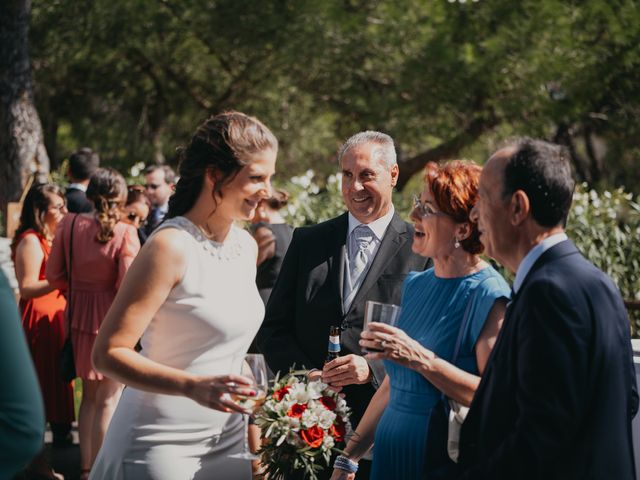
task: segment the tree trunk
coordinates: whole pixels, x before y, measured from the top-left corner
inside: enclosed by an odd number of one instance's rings
[[[473,143],[481,135],[492,128],[498,123],[495,117],[491,116],[488,118],[478,118],[470,122],[462,132],[432,148],[408,159],[399,161],[400,173],[396,188],[400,191],[402,191],[411,177],[422,169],[430,161],[436,162],[453,159],[463,148]]]
[[[30,0],[0,0],[0,207],[6,218],[6,208],[7,202],[18,200],[28,177],[33,174],[46,175],[49,171],[49,161],[43,141],[42,127],[34,105],[32,75],[28,47],[28,34],[31,6]]]

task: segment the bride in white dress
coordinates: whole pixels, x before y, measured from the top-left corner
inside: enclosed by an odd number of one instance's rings
[[[101,328],[93,352],[94,366],[104,374],[127,385],[114,415],[101,450],[91,471],[90,479],[178,480],[183,479],[251,479],[251,466],[249,461],[229,458],[229,454],[241,451],[243,435],[242,409],[230,400],[228,394],[246,392],[248,379],[231,374],[232,357],[246,352],[263,318],[264,308],[255,283],[257,247],[249,233],[235,226],[234,221],[251,219],[260,200],[270,197],[278,144],[272,133],[256,119],[237,112],[228,112],[209,119],[199,127],[183,154],[176,191],[170,200],[168,218],[148,240],[131,267]],[[139,354],[133,349],[141,337],[142,350]]]

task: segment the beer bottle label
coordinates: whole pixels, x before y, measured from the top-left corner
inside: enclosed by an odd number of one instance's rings
[[[333,353],[339,353],[341,349],[340,340],[340,336],[329,336],[328,352]]]

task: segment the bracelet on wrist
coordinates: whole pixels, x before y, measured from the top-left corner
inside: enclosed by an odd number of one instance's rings
[[[334,463],[334,468],[340,469],[349,473],[356,473],[358,470],[358,462],[354,461],[343,455],[336,456]]]

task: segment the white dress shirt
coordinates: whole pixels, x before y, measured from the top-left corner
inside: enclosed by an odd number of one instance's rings
[[[546,251],[557,244],[568,239],[567,235],[563,232],[554,234],[546,238],[531,249],[523,259],[518,267],[513,285],[514,294],[518,292],[530,270],[541,255]]]
[[[392,204],[388,213],[366,225],[370,228],[373,233],[373,238],[367,250],[369,260],[365,269],[355,284],[351,286],[351,279],[349,274],[350,268],[350,262],[356,253],[351,251],[349,246],[351,243],[349,240],[355,228],[362,224],[349,211],[348,216],[348,227],[346,241],[347,249],[344,261],[345,261],[344,275],[343,279],[344,283],[343,296],[343,311],[347,312],[353,300],[364,280],[370,267],[374,260],[379,246],[394,215],[395,210]]]

